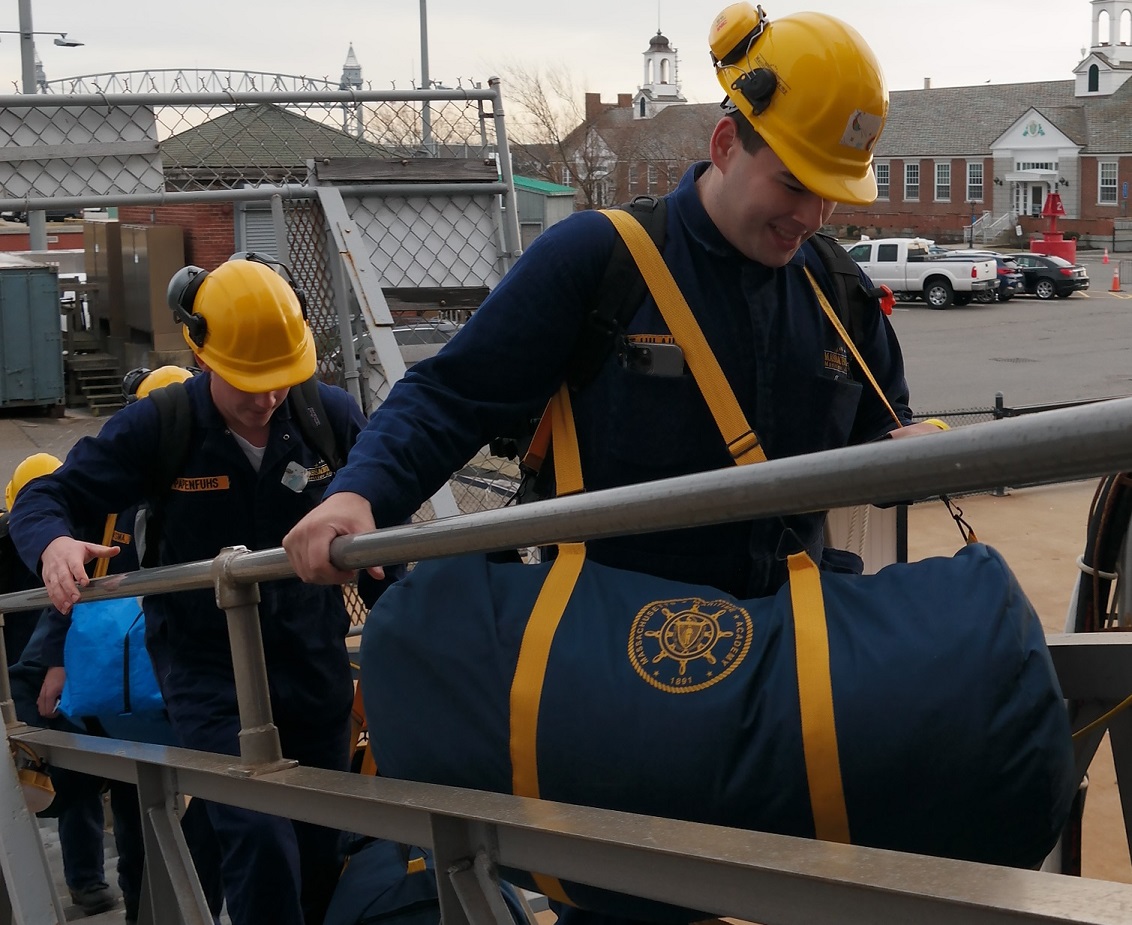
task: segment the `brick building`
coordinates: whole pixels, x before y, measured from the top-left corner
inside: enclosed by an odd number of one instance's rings
[[[892,91],[888,121],[874,153],[880,196],[870,208],[837,210],[834,230],[841,234],[924,235],[943,241],[961,241],[976,220],[986,239],[1013,239],[1019,226],[1026,236],[1047,226],[1038,215],[1049,192],[1058,191],[1067,213],[1058,228],[1097,245],[1126,241],[1125,249],[1132,249],[1132,219],[1128,215],[1128,192],[1132,169],[1132,4],[1129,0],[1089,0],[1093,43],[1067,80],[1027,83]],[[658,34],[644,53],[647,80],[635,94],[619,94],[617,103],[603,103],[598,94],[586,94],[585,121],[569,134],[568,156],[556,164],[547,150],[525,169],[579,187],[578,207],[609,205],[641,193],[666,193],[690,163],[706,156],[708,135],[721,113],[716,104],[687,104],[679,93],[674,49]],[[663,70],[659,62],[670,55],[671,66]],[[674,85],[657,82],[664,74]]]

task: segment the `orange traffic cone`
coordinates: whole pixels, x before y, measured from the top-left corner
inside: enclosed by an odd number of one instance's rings
[[[1121,287],[1119,271],[1119,264],[1118,262],[1114,264],[1114,271],[1112,283],[1110,291],[1113,292],[1121,292]]]
[[[1104,250],[1102,262],[1104,264],[1109,264],[1109,257],[1107,247]]]

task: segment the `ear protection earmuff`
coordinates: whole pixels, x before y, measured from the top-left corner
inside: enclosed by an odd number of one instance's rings
[[[186,266],[177,272],[170,281],[167,293],[167,302],[177,319],[186,325],[191,341],[199,347],[203,347],[207,334],[207,321],[203,316],[193,311],[195,297],[208,272],[198,266]]]

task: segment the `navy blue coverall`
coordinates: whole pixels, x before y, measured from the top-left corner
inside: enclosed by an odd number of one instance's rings
[[[317,451],[307,446],[286,402],[276,408],[260,470],[254,470],[210,398],[208,373],[186,382],[195,433],[173,489],[161,498],[160,565],[212,558],[224,547],[242,545],[254,550],[278,547],[285,533],[320,501],[332,473]],[[273,714],[285,755],[309,766],[346,770],[352,682],[344,640],[350,623],[340,589],[287,580],[263,583],[259,608]],[[209,803],[208,812],[220,845],[225,897],[233,923],[312,923],[320,921],[337,878],[340,862],[338,832],[234,807]],[[239,719],[225,614],[217,608],[211,589],[147,597],[144,601],[147,643],[176,735],[183,747],[238,755]],[[141,400],[114,414],[97,437],[80,439],[58,472],[28,485],[11,529],[24,562],[35,568],[44,548],[59,535],[71,535],[74,516],[93,507],[121,509],[144,500],[158,468],[154,455],[161,427],[155,403]],[[320,395],[339,446],[350,447],[366,420],[354,400],[342,390],[320,384]],[[292,461],[308,471],[308,485],[295,491],[283,472]]]
[[[491,437],[522,433],[564,380],[570,358],[609,261],[616,233],[608,219],[592,211],[573,214],[541,234],[461,331],[435,356],[412,367],[373,417],[328,492],[353,491],[370,500],[378,527],[400,523]],[[668,199],[664,257],[769,459],[870,442],[899,426],[861,374],[851,375],[852,360],[822,310],[804,272],[809,266],[828,295],[833,291],[823,264],[807,242],[784,268],[769,268],[744,257],[721,235],[700,203],[694,180],[708,165],[693,165]],[[622,365],[613,349],[595,380],[572,397],[584,480],[589,491],[733,466],[711,413],[689,371],[671,376],[646,374]],[[586,545],[590,560],[686,582],[710,584],[744,598],[773,593],[786,578],[780,540],[789,526],[818,562],[823,559],[823,513],[592,541]],[[893,329],[879,309],[865,320],[857,345],[903,424],[911,421],[902,357]],[[629,335],[669,333],[653,300],[648,296],[629,326]]]

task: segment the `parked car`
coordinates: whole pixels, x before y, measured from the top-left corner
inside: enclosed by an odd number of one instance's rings
[[[1025,293],[1036,295],[1039,299],[1066,298],[1076,291],[1083,291],[1089,289],[1089,278],[1085,267],[1073,264],[1061,257],[1030,253],[1020,253],[1013,256],[1024,277]]]
[[[63,221],[70,218],[80,217],[82,211],[78,209],[52,209],[45,212],[46,218],[45,220],[50,222]],[[0,218],[9,221],[26,224],[28,216],[28,212],[18,211],[0,213]]]
[[[1006,301],[1025,290],[1024,276],[1013,255],[1005,255],[997,252],[971,249],[959,249],[951,253],[969,257],[991,258],[995,260],[998,279],[998,291],[982,292],[975,294],[975,300],[981,302]]]

